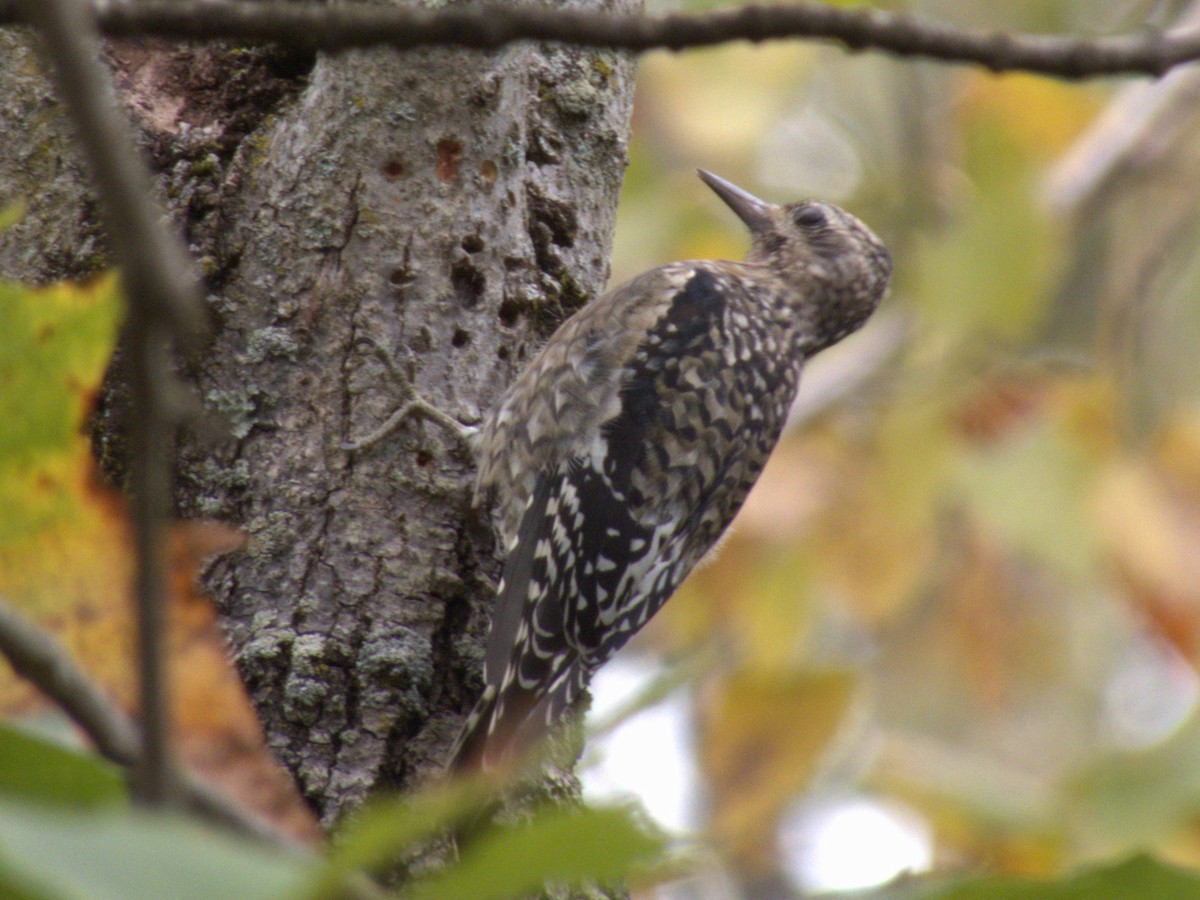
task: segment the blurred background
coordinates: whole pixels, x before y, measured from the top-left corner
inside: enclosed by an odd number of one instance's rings
[[[1072,84],[791,43],[642,57],[629,166],[616,233],[612,282],[674,259],[742,256],[747,241],[739,222],[693,174],[701,165],[772,201],[822,197],[847,207],[883,237],[896,261],[892,292],[868,327],[810,364],[789,429],[724,545],[597,681],[583,778],[592,797],[631,796],[679,840],[681,880],[655,890],[660,897],[784,896],[869,888],[910,872],[1050,875],[1146,849],[1166,860],[1200,868],[1200,720],[1196,668],[1200,653],[1200,180],[1200,71]],[[31,292],[0,284],[0,466],[33,476],[0,479],[0,594],[22,598],[124,706],[132,705],[123,509],[93,487],[87,444],[77,427],[105,364],[120,306],[111,278]],[[315,838],[316,825],[264,753],[254,716],[224,659],[209,605],[189,591],[197,560],[242,538],[214,525],[186,525],[174,534],[177,700],[187,761],[300,837]],[[915,0],[887,5],[955,25],[1097,36],[1200,23],[1198,0]],[[46,718],[43,727],[70,731],[26,686],[0,679],[0,710]],[[0,208],[0,228],[20,211]]]
[[[695,573],[644,634],[598,677],[585,781],[592,796],[637,795],[655,819],[679,833],[701,873],[663,895],[722,897],[736,888],[762,897],[868,887],[907,871],[987,871],[1043,875],[1142,849],[1183,864],[1200,865],[1200,738],[1195,667],[1200,644],[1200,222],[1200,72],[1180,71],[1165,78],[1066,82],[776,43],[642,58],[631,153],[617,228],[612,283],[672,259],[742,256],[747,242],[740,224],[693,175],[701,165],[774,202],[817,196],[846,206],[882,236],[896,260],[892,293],[866,329],[810,364],[790,428],[717,558]],[[1200,21],[1200,3],[917,0],[889,5],[957,25],[1098,36]]]

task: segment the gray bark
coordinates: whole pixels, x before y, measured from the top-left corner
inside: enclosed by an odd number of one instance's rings
[[[368,335],[390,349],[422,394],[461,419],[478,419],[555,324],[602,289],[628,131],[632,62],[614,53],[520,46],[493,54],[441,50],[320,56],[302,83],[275,54],[125,47],[112,51],[121,86],[161,172],[161,186],[208,275],[216,336],[202,357],[184,363],[206,405],[226,419],[223,435],[199,428],[183,442],[180,507],[184,515],[222,518],[246,528],[248,549],[215,562],[205,576],[271,745],[326,823],[378,788],[408,789],[436,771],[479,687],[483,637],[499,562],[487,512],[469,508],[473,461],[436,426],[410,421],[377,446],[349,454],[339,445],[380,425],[402,399],[382,362],[358,341]],[[94,220],[53,99],[28,66],[24,37],[0,33],[0,133],[22,153],[0,155],[0,196],[30,196],[27,223],[0,237],[0,273],[35,280],[91,271],[102,257]],[[98,445],[119,471],[121,397],[113,391],[101,409]]]
[[[85,174],[70,142],[70,135],[48,81],[40,74],[39,63],[28,30],[0,30],[0,153],[0,208],[15,201],[24,203],[24,216],[18,223],[0,232],[0,276],[36,283],[83,276],[101,269],[106,263],[94,208],[94,198],[85,186]]]

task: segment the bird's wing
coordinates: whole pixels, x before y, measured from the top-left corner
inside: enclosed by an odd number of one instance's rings
[[[591,428],[588,442],[540,469],[508,555],[494,612],[485,668],[485,706],[473,720],[492,759],[541,735],[573,700],[591,673],[645,624],[720,533],[740,503],[715,511],[717,521],[699,544],[691,539],[704,520],[693,509],[750,454],[739,406],[703,401],[706,388],[715,386],[731,363],[723,353],[724,304],[735,287],[721,283],[719,270],[694,266],[678,290],[667,294],[658,315],[621,365],[621,382],[613,391],[615,413]],[[471,741],[472,751],[483,759],[480,741]]]
[[[594,438],[601,423],[619,414],[618,388],[628,362],[645,334],[692,272],[689,266],[677,263],[648,272],[587,305],[561,326],[495,405],[481,426],[479,467],[476,484],[477,498],[485,491],[494,489],[499,530],[505,554],[509,552],[540,474],[582,454]]]

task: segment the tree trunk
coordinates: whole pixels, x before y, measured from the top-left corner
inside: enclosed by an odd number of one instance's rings
[[[113,48],[118,80],[160,170],[162,193],[183,224],[208,278],[216,336],[202,357],[185,364],[206,406],[224,415],[225,433],[187,435],[180,457],[180,507],[184,515],[225,518],[247,530],[248,549],[214,562],[206,577],[271,745],[326,823],[379,787],[408,789],[437,769],[480,685],[482,643],[499,562],[487,513],[470,509],[473,462],[442,430],[412,420],[371,448],[349,453],[339,445],[376,428],[401,402],[398,385],[363,337],[385,346],[423,395],[460,419],[478,419],[555,324],[602,289],[628,132],[633,66],[615,53],[519,46],[494,54],[444,50],[319,55],[312,68],[276,52],[149,46]],[[27,223],[0,236],[0,272],[33,281],[91,271],[101,256],[92,211],[58,117],[46,87],[23,68],[24,37],[0,34],[0,131],[21,151],[0,161],[0,196],[31,195]],[[119,468],[121,403],[118,391],[105,397],[97,429],[102,453]]]

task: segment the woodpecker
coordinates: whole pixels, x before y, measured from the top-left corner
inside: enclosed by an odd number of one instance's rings
[[[494,493],[505,560],[487,645],[483,693],[468,718],[451,756],[450,771],[490,769],[528,749],[554,725],[599,668],[654,615],[722,534],[746,498],[778,440],[807,359],[861,327],[880,302],[890,278],[891,257],[877,237],[855,217],[828,202],[804,201],[781,206],[767,203],[703,169],[698,175],[750,229],[751,247],[743,262],[712,260],[678,262],[651,270],[608,292],[563,323],[484,420],[474,438],[480,462],[475,496]]]

